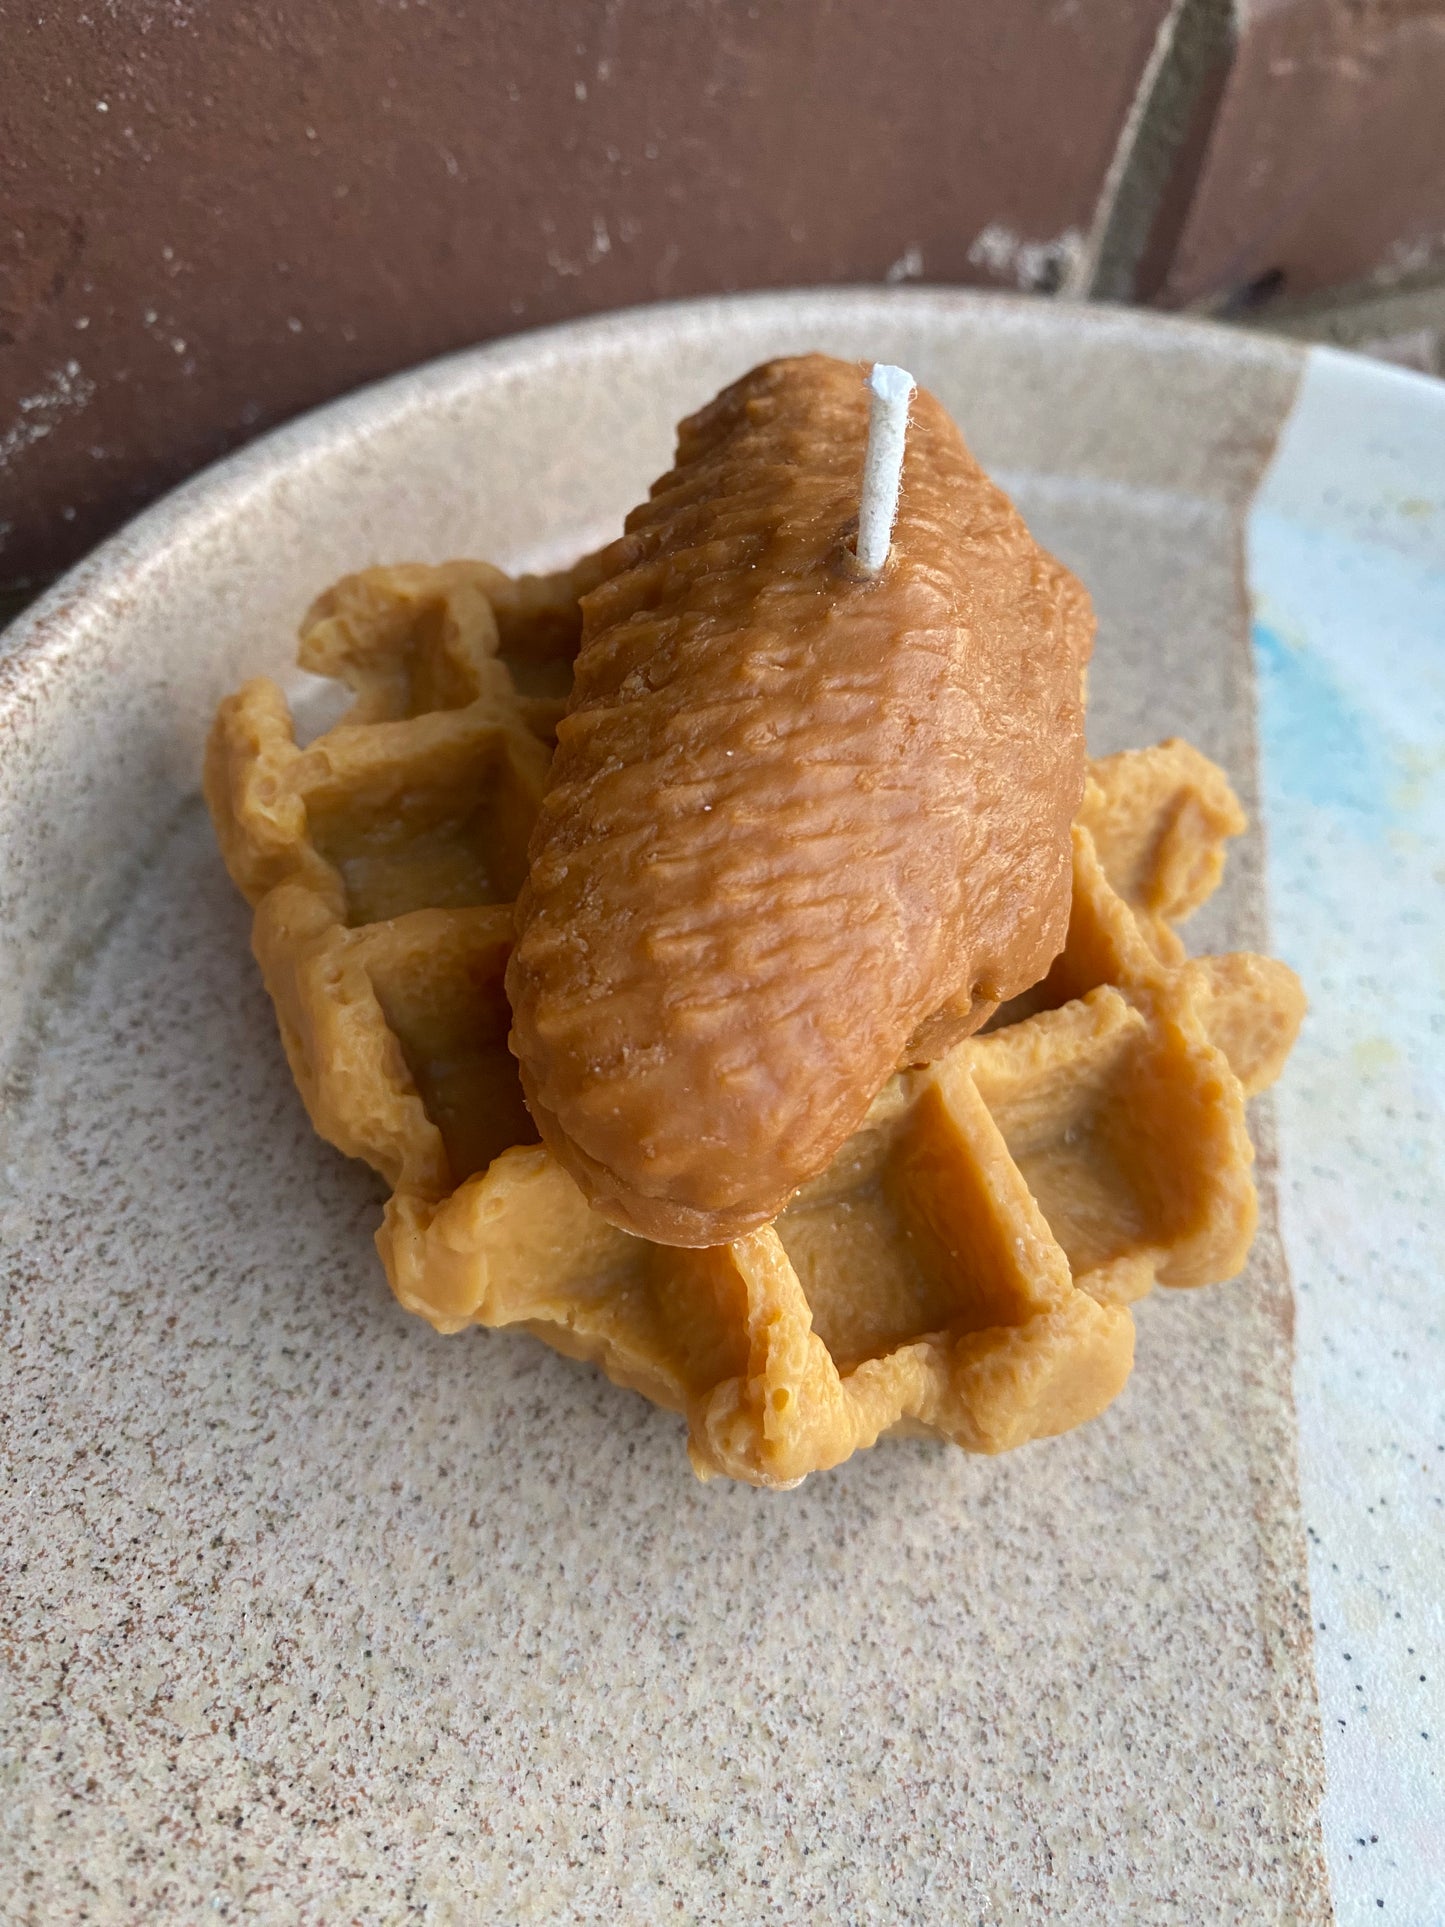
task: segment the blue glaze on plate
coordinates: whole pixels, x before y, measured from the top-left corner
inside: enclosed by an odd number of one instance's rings
[[[1445,385],[1317,349],[1249,520],[1249,564],[1274,947],[1301,972],[1311,996],[1311,1014],[1278,1094],[1282,1230],[1298,1293],[1296,1391],[1327,1774],[1324,1831],[1339,1919],[1436,1927],[1445,1917]]]

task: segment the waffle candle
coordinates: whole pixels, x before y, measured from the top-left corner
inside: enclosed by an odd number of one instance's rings
[[[297,746],[280,690],[258,679],[221,705],[207,757],[206,792],[230,872],[255,907],[254,944],[299,1090],[321,1135],[378,1169],[393,1188],[377,1243],[398,1300],[442,1331],[520,1325],[568,1355],[595,1361],[617,1382],[685,1415],[694,1469],[769,1487],[790,1486],[896,1429],[929,1431],[973,1452],[995,1453],[1085,1422],[1118,1395],[1133,1360],[1131,1303],[1158,1285],[1195,1286],[1229,1277],[1242,1264],[1256,1217],[1244,1099],[1277,1076],[1297,1029],[1303,998],[1287,967],[1248,953],[1189,959],[1173,925],[1211,894],[1243,817],[1219,769],[1181,742],[1095,762],[1073,833],[1070,934],[1050,973],[983,1035],[885,1083],[831,1165],[770,1224],[713,1251],[691,1251],[628,1237],[591,1209],[567,1173],[537,1140],[506,1044],[510,1012],[503,985],[525,844],[541,795],[555,705],[520,692],[575,632],[576,597],[597,569],[531,583],[464,563],[368,572],[322,597],[303,628],[302,664],[349,683],[357,699],[343,720],[309,747]]]
[[[392,1190],[376,1240],[396,1298],[442,1331],[516,1325],[685,1417],[696,1471],[784,1488],[895,1431],[928,1431],[973,1452],[996,1453],[1086,1422],[1119,1394],[1133,1362],[1132,1302],[1157,1286],[1198,1286],[1231,1277],[1245,1261],[1257,1213],[1245,1101],[1279,1074],[1304,1008],[1288,968],[1252,953],[1190,958],[1175,926],[1213,891],[1244,817],[1221,771],[1182,741],[1084,763],[1080,682],[1093,631],[1088,600],[971,460],[939,403],[921,393],[909,412],[895,526],[882,488],[866,577],[855,549],[868,410],[863,369],[811,357],[757,370],[682,427],[678,465],[616,543],[553,577],[512,578],[482,562],[372,569],[334,585],[305,616],[300,662],[354,692],[343,719],[302,747],[278,687],[254,680],[220,705],[207,750],[205,793],[229,872],[254,907],[253,942],[298,1089],[319,1133],[380,1171]]]

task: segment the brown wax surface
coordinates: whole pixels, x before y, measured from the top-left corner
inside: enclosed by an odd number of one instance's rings
[[[525,1091],[544,1140],[606,1218],[661,1243],[719,1245],[772,1218],[797,1188],[824,1169],[896,1066],[938,1056],[1044,973],[1065,940],[1070,898],[1069,831],[1085,782],[1081,677],[1094,626],[1083,589],[1035,543],[1006,496],[982,473],[941,404],[924,392],[913,403],[892,555],[873,581],[848,570],[868,417],[862,367],[811,355],[757,368],[680,427],[677,465],[630,518],[609,577],[583,599],[583,643],[517,911],[517,942],[506,976]]]

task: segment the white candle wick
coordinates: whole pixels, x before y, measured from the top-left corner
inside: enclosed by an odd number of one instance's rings
[[[913,377],[905,369],[876,362],[869,373],[870,420],[863,472],[856,554],[863,574],[875,575],[887,561],[898,504],[910,401],[917,387]]]

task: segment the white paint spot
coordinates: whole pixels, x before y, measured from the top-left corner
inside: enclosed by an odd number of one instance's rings
[[[1421,234],[1408,239],[1397,239],[1390,247],[1384,260],[1371,278],[1377,285],[1388,287],[1403,279],[1429,272],[1445,262],[1445,229],[1437,233]]]
[[[50,375],[42,388],[20,399],[16,418],[0,437],[0,469],[8,466],[12,457],[46,438],[66,415],[81,411],[95,394],[95,383],[83,374],[77,361],[71,360]]]
[[[174,28],[183,29],[191,25],[196,16],[205,4],[205,0],[166,0],[158,7],[137,7],[134,0],[104,0],[104,10],[111,19],[123,18],[128,27],[144,35],[150,33],[160,20]]]
[[[979,234],[969,249],[968,258],[971,264],[984,267],[999,280],[1011,280],[1022,292],[1051,292],[1058,288],[1082,249],[1083,237],[1079,229],[1070,229],[1050,240],[1028,241],[1002,223],[990,223]]]
[[[906,281],[920,278],[923,272],[923,258],[921,250],[916,247],[910,247],[889,266],[884,275],[884,282],[889,285],[895,285]]]

